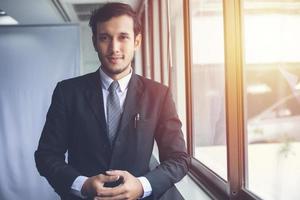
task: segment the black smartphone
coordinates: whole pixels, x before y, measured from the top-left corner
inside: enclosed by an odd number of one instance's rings
[[[119,185],[124,183],[124,179],[121,175],[118,180],[113,182],[106,182],[104,185],[104,187],[115,187]]]

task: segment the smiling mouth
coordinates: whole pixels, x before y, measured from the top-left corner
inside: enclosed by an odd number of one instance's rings
[[[124,59],[124,56],[111,56],[107,57],[109,61],[109,62],[114,64],[123,59]]]

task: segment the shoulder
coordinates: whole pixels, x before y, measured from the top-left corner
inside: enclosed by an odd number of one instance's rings
[[[59,87],[70,91],[71,90],[86,89],[84,88],[89,87],[89,83],[90,83],[94,82],[92,83],[96,84],[96,82],[100,82],[99,78],[97,77],[98,71],[92,73],[90,73],[83,75],[60,81],[57,85]]]
[[[90,73],[83,75],[79,76],[68,79],[67,79],[60,81],[60,84],[65,85],[76,85],[81,84],[86,82],[96,75],[95,73],[97,72],[92,72],[94,73]]]
[[[146,90],[150,90],[159,91],[167,92],[169,89],[169,87],[163,84],[156,81],[154,81],[152,80],[136,74],[135,75],[137,78],[143,85]]]

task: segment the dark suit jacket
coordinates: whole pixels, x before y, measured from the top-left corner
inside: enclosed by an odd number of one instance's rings
[[[160,197],[187,173],[190,160],[186,150],[181,128],[181,124],[177,115],[170,91],[167,87],[133,73],[132,77],[129,83],[127,95],[124,105],[124,109],[114,146],[110,146],[107,134],[100,77],[99,70],[93,73],[60,82],[55,88],[46,120],[35,156],[37,168],[41,175],[45,177],[58,194],[64,199],[76,199],[76,197],[70,194],[70,187],[78,175],[93,176],[104,172],[109,169],[125,170],[137,177],[144,176],[149,180],[153,190],[152,195],[146,199],[156,199]],[[153,170],[149,170],[149,164],[155,139],[158,143],[160,164]],[[138,112],[141,119],[135,124],[134,118]],[[65,152],[68,152],[67,161],[65,159]]]

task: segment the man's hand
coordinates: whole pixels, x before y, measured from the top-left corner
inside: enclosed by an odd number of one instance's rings
[[[102,185],[107,182],[112,182],[117,181],[120,177],[121,176],[107,175],[100,174],[92,177],[89,177],[84,183],[82,187],[81,192],[83,196],[92,197],[96,196],[100,194],[101,194],[102,190],[107,189]]]
[[[143,189],[142,185],[139,180],[128,172],[126,171],[117,170],[113,170],[111,171],[107,171],[106,174],[113,177],[122,177],[123,179],[123,183],[116,187],[112,188],[104,188],[104,190],[101,190],[100,193],[97,193],[97,197],[94,198],[94,200],[135,200],[143,196]]]

